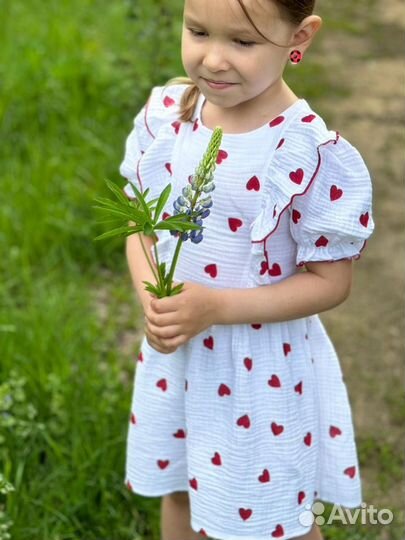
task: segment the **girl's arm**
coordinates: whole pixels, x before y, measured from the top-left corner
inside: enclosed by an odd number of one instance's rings
[[[215,324],[263,323],[284,321],[308,316],[328,310],[343,302],[349,296],[352,280],[352,262],[347,260],[332,262],[312,262],[306,264],[307,271],[296,274],[275,284],[246,289],[222,289],[217,291],[215,300],[217,307]]]

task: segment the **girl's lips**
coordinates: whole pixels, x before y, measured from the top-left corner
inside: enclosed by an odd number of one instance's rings
[[[229,88],[235,85],[235,83],[230,83],[221,81],[215,82],[217,81],[212,81],[208,79],[204,79],[208,86],[214,89],[219,89],[217,90],[225,89]]]

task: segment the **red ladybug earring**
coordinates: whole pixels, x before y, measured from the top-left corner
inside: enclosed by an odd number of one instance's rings
[[[290,54],[290,59],[291,63],[295,65],[301,62],[303,56],[300,50],[293,50]]]

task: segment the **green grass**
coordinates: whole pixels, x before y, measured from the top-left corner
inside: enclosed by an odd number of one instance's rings
[[[129,539],[156,540],[159,536],[159,500],[133,496],[124,486],[124,460],[137,342],[124,340],[137,331],[139,315],[124,258],[122,241],[96,243],[92,239],[102,231],[92,207],[94,196],[106,194],[105,177],[117,181],[125,140],[135,115],[152,87],[182,72],[179,55],[181,0],[143,2],[87,0],[0,0],[0,163],[1,200],[0,209],[0,449],[0,525],[12,522],[11,533],[14,540],[124,540]],[[299,94],[312,101],[330,94],[328,70],[323,64],[309,60],[298,71],[289,70],[288,79]],[[382,474],[384,486],[401,477],[394,447],[377,440],[365,440],[360,446],[362,458],[383,465]],[[346,528],[328,528],[328,539],[380,538],[375,528],[364,533],[356,527],[345,537]],[[333,89],[336,99],[348,94],[346,80]],[[2,494],[1,473],[16,489]],[[336,27],[349,31],[344,22],[345,15],[338,11]],[[397,399],[392,396],[391,405],[396,409]],[[403,412],[396,415],[397,422],[403,419]],[[6,540],[5,525],[0,540]]]

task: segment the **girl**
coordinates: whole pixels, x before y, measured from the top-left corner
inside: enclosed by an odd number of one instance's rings
[[[282,78],[287,62],[299,63],[321,25],[321,19],[313,14],[314,0],[185,0],[181,58],[189,79],[153,89],[147,104],[135,118],[134,127],[128,138],[121,174],[129,180],[125,193],[133,197],[132,183],[156,197],[170,181],[173,191],[164,212],[172,215],[174,202],[198,164],[216,125],[223,127],[224,134],[216,165],[213,203],[200,244],[185,240],[174,277],[186,285],[178,296],[156,299],[144,290],[143,280],[154,281],[136,234],[128,239],[127,256],[133,281],[145,313],[145,334],[138,359],[127,446],[126,484],[133,492],[146,496],[162,496],[162,540],[187,540],[209,537],[226,540],[261,540],[271,538],[322,539],[320,531],[307,516],[315,498],[354,508],[362,503],[361,484],[349,401],[338,358],[317,314],[343,302],[351,291],[352,259],[357,259],[374,227],[371,215],[371,184],[367,169],[358,151],[336,132],[330,130],[304,99],[297,97]],[[170,262],[177,240],[167,231],[160,231],[157,243],[160,260]],[[149,237],[142,240],[152,247]]]

